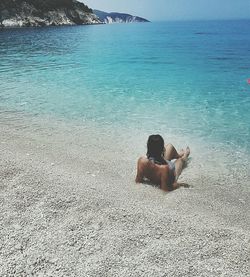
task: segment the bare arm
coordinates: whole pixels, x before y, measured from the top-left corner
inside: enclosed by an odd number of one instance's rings
[[[164,168],[161,172],[161,180],[160,187],[162,190],[167,192],[170,191],[177,189],[181,186],[180,185],[177,181],[173,182],[175,183],[169,184],[169,170],[168,168]]]
[[[141,163],[141,159],[142,158],[138,159],[137,166],[137,173],[135,181],[137,183],[141,183],[143,180],[143,172]]]
[[[176,190],[176,189],[180,188],[180,184],[176,182],[175,181],[172,185],[172,190]]]
[[[167,185],[168,175],[168,171],[164,168],[165,169],[161,171],[161,176],[160,187],[163,191],[168,192],[169,190]]]

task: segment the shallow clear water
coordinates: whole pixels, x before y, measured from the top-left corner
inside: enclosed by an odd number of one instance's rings
[[[194,22],[172,22],[141,24],[38,28],[0,30],[0,110],[2,119],[6,111],[19,111],[37,116],[50,115],[60,118],[93,121],[112,127],[140,130],[150,133],[155,132],[172,133],[186,137],[196,137],[206,141],[211,141],[239,147],[250,152],[250,86],[246,81],[250,76],[250,21],[198,21]]]

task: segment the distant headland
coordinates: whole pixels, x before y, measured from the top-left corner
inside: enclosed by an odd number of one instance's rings
[[[97,10],[93,10],[94,14],[96,14],[102,22],[107,24],[114,23],[132,23],[136,22],[138,23],[149,22],[147,19],[136,16],[131,15],[129,14],[113,12],[109,13],[102,11]]]
[[[93,10],[83,3],[75,0],[0,0],[0,28],[9,27],[28,27],[49,26],[72,25],[100,24],[117,23],[145,22],[149,21],[145,19],[127,14],[115,13],[109,13]]]

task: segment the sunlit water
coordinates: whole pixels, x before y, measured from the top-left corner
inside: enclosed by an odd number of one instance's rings
[[[150,134],[156,132],[175,135],[191,142],[194,137],[201,141],[208,142],[250,153],[250,86],[246,83],[250,75],[250,21],[197,21],[195,22],[175,22],[66,27],[11,29],[0,31],[0,106],[1,118],[4,119],[6,111],[18,112],[18,118],[22,113],[37,117],[50,116],[75,121],[95,122],[110,129],[117,128],[125,129],[130,135],[135,130]]]

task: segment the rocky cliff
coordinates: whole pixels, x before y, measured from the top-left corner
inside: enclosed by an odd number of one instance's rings
[[[100,18],[102,22],[107,24],[114,23],[125,23],[144,22],[149,22],[148,20],[140,17],[131,15],[129,14],[119,13],[113,12],[109,13],[97,10],[93,10],[96,15]]]
[[[0,27],[15,27],[36,26],[65,25],[98,24],[103,22],[93,13],[92,9],[88,8],[86,5],[75,0],[0,0]]]

